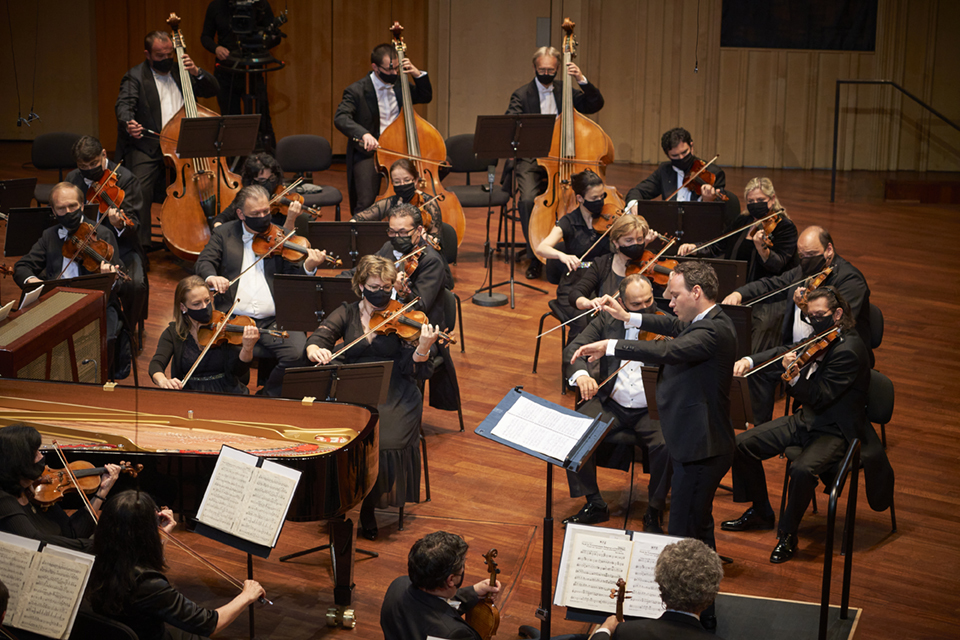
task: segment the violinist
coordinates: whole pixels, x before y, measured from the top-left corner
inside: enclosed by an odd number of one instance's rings
[[[317,267],[324,263],[326,253],[309,247],[306,251],[306,259],[300,264],[288,261],[279,255],[270,255],[259,261],[252,248],[257,235],[268,231],[271,223],[268,191],[256,183],[241,189],[234,202],[239,219],[223,224],[212,231],[210,240],[199,256],[196,265],[196,272],[217,294],[213,300],[218,311],[227,312],[235,300],[240,299],[234,314],[253,318],[260,329],[276,330],[276,310],[273,291],[273,280],[276,273],[315,275]],[[278,360],[278,364],[270,374],[262,391],[264,395],[279,396],[285,368],[301,364],[306,338],[303,332],[290,332],[286,339],[271,335],[263,335],[258,344]]]
[[[228,343],[212,346],[184,387],[181,381],[203,351],[198,334],[200,327],[209,325],[213,319],[214,311],[212,295],[205,282],[197,275],[183,278],[177,285],[174,296],[173,320],[160,336],[156,352],[149,365],[149,372],[152,380],[159,388],[246,395],[250,391],[240,379],[249,374],[249,366],[253,356],[253,348],[261,336],[255,326],[244,326],[240,349]],[[169,363],[171,367],[171,378],[164,374]]]
[[[805,314],[815,335],[820,335],[835,326],[840,329],[839,337],[817,352],[804,368],[786,374],[792,395],[802,406],[791,415],[778,418],[737,435],[733,472],[734,501],[752,503],[740,518],[722,523],[721,528],[726,531],[773,530],[776,518],[769,501],[762,461],[781,453],[789,446],[802,447],[803,451],[790,467],[790,486],[785,509],[779,526],[778,541],[769,559],[773,563],[787,562],[796,552],[798,526],[821,476],[830,475],[843,458],[851,441],[858,437],[863,444],[862,455],[871,506],[878,510],[887,509],[892,496],[893,476],[880,441],[865,415],[870,378],[870,364],[866,347],[854,327],[855,322],[849,306],[841,294],[831,287],[821,287],[809,294]],[[768,368],[784,374],[800,355],[783,346],[736,361],[733,374],[743,375],[755,366],[784,354],[781,369],[775,364]]]
[[[510,98],[506,115],[529,114],[559,114],[562,109],[562,79],[556,79],[562,61],[560,52],[556,48],[543,46],[537,49],[532,58],[535,79],[514,91]],[[519,159],[515,168],[518,206],[523,234],[527,237],[530,217],[536,196],[543,191],[541,182],[545,180],[546,172],[534,159]],[[598,88],[589,82],[577,65],[571,62],[561,76],[568,76],[577,83],[573,87],[573,103],[576,111],[583,114],[597,113],[604,106],[604,99]],[[542,271],[542,264],[534,252],[535,247],[528,246],[527,250],[531,261],[525,277],[531,279],[538,278]]]
[[[129,626],[140,640],[199,639],[222,631],[266,593],[255,580],[245,580],[241,593],[227,603],[215,609],[208,609],[191,601],[170,584],[163,572],[166,566],[160,530],[170,533],[177,525],[169,508],[159,509],[148,493],[128,489],[112,499],[104,509],[94,537],[95,561],[91,570],[85,596],[94,611]]]
[[[164,202],[167,184],[163,156],[160,146],[159,133],[184,105],[180,75],[171,72],[176,66],[174,47],[169,34],[162,31],[151,31],[144,39],[144,62],[132,68],[123,76],[115,108],[118,125],[118,137],[115,158],[124,160],[123,164],[140,181],[145,212],[152,202]],[[195,65],[188,55],[183,54],[184,67],[190,76],[194,93],[198,97],[215,97],[220,87],[215,78]],[[142,246],[149,247],[151,242],[151,224],[142,224],[139,229]],[[149,219],[144,215],[143,222]]]
[[[663,534],[662,521],[671,474],[670,457],[665,444],[659,421],[649,418],[646,397],[640,371],[643,363],[639,361],[622,361],[606,358],[601,361],[597,378],[591,376],[586,358],[578,358],[570,367],[569,384],[578,387],[584,403],[576,410],[585,416],[596,417],[602,413],[616,417],[617,421],[593,455],[577,472],[567,472],[571,497],[585,496],[587,503],[578,513],[565,519],[562,523],[593,524],[609,520],[609,510],[602,497],[597,481],[597,465],[629,472],[637,441],[648,450],[649,466],[648,506],[643,518],[643,531]],[[568,362],[580,346],[604,339],[637,340],[642,331],[629,324],[630,314],[654,314],[658,312],[650,281],[644,276],[633,274],[623,279],[619,287],[620,297],[618,302],[606,306],[607,311],[596,317],[564,350],[564,361]],[[626,364],[613,379],[598,388],[598,383],[606,381],[622,364]],[[628,444],[614,444],[631,435],[637,436]]]
[[[344,91],[342,100],[335,113],[334,126],[348,138],[347,153],[347,178],[351,213],[367,210],[373,203],[380,190],[381,177],[377,170],[374,152],[378,147],[378,139],[385,129],[399,116],[402,99],[399,81],[401,74],[412,78],[411,95],[413,104],[424,104],[432,101],[432,86],[427,73],[416,68],[409,59],[405,58],[401,70],[396,49],[392,44],[383,43],[377,46],[370,55],[370,74],[348,86]]]
[[[417,385],[418,380],[426,381],[434,373],[433,357],[436,353],[437,327],[428,324],[424,326],[415,342],[405,342],[396,333],[372,334],[345,352],[341,358],[347,363],[393,360],[393,365],[388,394],[385,402],[377,407],[380,417],[379,448],[379,474],[374,488],[362,503],[360,514],[361,535],[371,540],[377,539],[378,531],[374,509],[419,502],[420,474],[419,428],[422,416],[423,396]],[[397,272],[391,259],[375,256],[363,256],[352,276],[353,291],[361,300],[351,304],[345,304],[328,316],[307,341],[306,358],[312,362],[326,364],[331,361],[334,347],[340,339],[346,344],[364,335],[376,324],[371,321],[372,314],[388,307]]]
[[[396,196],[378,200],[369,208],[354,215],[351,220],[360,221],[380,221],[386,218],[389,211],[400,204],[409,203],[416,207],[427,201],[425,209],[431,220],[429,228],[424,227],[428,233],[435,238],[441,238],[442,213],[437,200],[432,200],[429,194],[418,190],[417,185],[420,180],[420,176],[413,162],[405,158],[401,158],[393,163],[390,169],[390,175]]]
[[[468,546],[461,536],[438,530],[425,536],[413,544],[408,556],[408,575],[396,578],[388,588],[381,607],[380,624],[385,640],[421,640],[430,637],[470,640],[480,640],[481,636],[463,620],[463,615],[477,605],[486,595],[499,593],[501,586],[499,581],[491,586],[489,577],[471,586],[463,586]]]
[[[264,187],[272,197],[283,184],[283,169],[277,160],[268,153],[256,153],[247,157],[241,169],[241,184],[245,187],[256,183]],[[287,208],[287,214],[282,213],[282,208],[275,208],[271,218],[274,224],[290,231],[297,229],[300,235],[306,235],[311,217],[302,211],[302,204],[297,201],[292,201]],[[213,228],[237,219],[236,208],[236,203],[232,202],[219,214],[214,219]]]
[[[85,509],[79,509],[70,517],[57,502],[45,508],[34,505],[30,499],[35,481],[42,476],[46,468],[41,450],[41,435],[35,428],[24,425],[11,425],[0,429],[0,531],[68,548],[90,552],[95,523]],[[120,465],[109,464],[101,477],[99,490],[88,499],[95,510],[101,509],[120,473]]]

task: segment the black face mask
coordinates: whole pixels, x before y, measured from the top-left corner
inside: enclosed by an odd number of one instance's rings
[[[173,58],[167,58],[160,61],[151,60],[150,63],[153,69],[159,73],[165,74],[171,71],[175,62]]]
[[[769,211],[768,204],[765,202],[753,202],[747,204],[747,211],[753,218],[758,220],[768,215]]]
[[[386,73],[381,70],[377,70],[377,74],[382,82],[388,85],[395,85],[399,77],[399,73]]]
[[[280,183],[278,176],[272,176],[272,177],[262,180],[257,179],[253,182],[263,187],[267,190],[269,194],[273,194],[276,190]]]
[[[598,218],[601,214],[606,199],[602,198],[601,199],[592,201],[584,201],[581,206],[583,206],[585,210],[589,212],[593,218]]]
[[[203,325],[209,324],[212,320],[213,316],[213,308],[212,303],[208,303],[207,305],[199,309],[188,309],[184,312],[187,316]]]
[[[823,317],[816,317],[808,316],[807,321],[813,329],[814,333],[818,335],[834,326],[834,321],[832,315],[828,315]]]
[[[369,304],[378,309],[385,307],[391,298],[391,294],[390,289],[373,291],[369,290],[365,287],[362,287],[362,294]]]
[[[416,183],[407,183],[409,184],[398,185],[394,185],[394,190],[397,196],[404,202],[410,202],[416,193]]]
[[[272,222],[271,218],[268,214],[267,216],[257,217],[244,217],[244,224],[254,233],[258,234],[266,232],[269,228]]]
[[[691,152],[681,159],[671,159],[671,164],[676,168],[686,173],[692,168],[695,158],[694,154]]]
[[[40,461],[25,466],[22,470],[23,477],[30,480],[35,480],[41,477],[46,469],[45,458],[42,456]]]
[[[412,238],[408,236],[409,237],[393,237],[389,239],[394,249],[404,255],[410,253],[413,249],[413,243]]]
[[[619,252],[627,258],[631,260],[637,260],[641,258],[645,250],[645,245],[638,243],[630,245],[624,245],[618,247]]]
[[[819,254],[814,256],[802,257],[800,260],[800,264],[803,276],[810,277],[819,273],[826,266],[826,262],[824,254]]]
[[[97,167],[92,169],[79,169],[80,173],[83,178],[91,181],[96,182],[103,176],[104,170],[102,166]]]
[[[59,217],[59,224],[64,227],[67,231],[72,233],[74,231],[79,227],[82,221],[82,209],[79,208],[76,210],[65,214]]]
[[[556,73],[550,74],[546,74],[536,73],[536,79],[539,83],[545,87],[550,86],[553,82],[556,76]]]

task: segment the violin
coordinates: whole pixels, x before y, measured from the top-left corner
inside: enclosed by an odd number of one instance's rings
[[[714,187],[717,175],[705,170],[708,164],[698,158],[695,158],[692,166],[685,174],[683,180],[684,185],[692,192],[698,196],[702,196],[702,187],[706,185]],[[715,195],[717,199],[726,202],[730,200],[722,191],[717,190]]]
[[[752,240],[755,234],[762,229],[764,234],[763,245],[772,250],[774,246],[772,235],[782,219],[781,213],[784,209],[778,209],[770,215],[757,222],[747,237]]]
[[[787,368],[781,376],[783,381],[788,382],[800,374],[800,370],[826,350],[830,345],[841,337],[839,326],[835,325],[815,339]]]
[[[114,247],[106,241],[98,239],[93,225],[82,221],[80,225],[64,242],[61,251],[63,257],[79,263],[89,272],[98,273],[102,262],[110,263],[114,255]],[[123,280],[129,281],[130,277],[117,267],[116,272]]]
[[[125,227],[131,228],[135,225],[124,213],[121,208],[125,195],[124,190],[119,187],[117,173],[119,165],[111,173],[104,172],[103,176],[89,187],[86,194],[86,201],[91,204],[98,204],[98,211],[101,216],[105,214],[112,208],[116,210]]]
[[[64,498],[66,494],[77,491],[65,469],[53,469],[46,467],[42,475],[34,482],[30,498],[34,503],[46,508]],[[92,463],[84,461],[76,461],[69,464],[69,468],[77,479],[81,490],[86,494],[92,494],[99,490],[101,480],[100,476],[106,471],[106,467],[95,467]],[[126,462],[120,462],[121,472],[136,477],[143,468],[143,464],[134,464]]]
[[[298,264],[304,261],[307,255],[307,249],[311,248],[309,241],[304,237],[295,234],[285,240],[282,240],[289,234],[285,229],[272,223],[267,231],[254,237],[252,247],[255,254],[259,257],[263,256],[280,255],[287,261]],[[324,261],[334,266],[342,266],[342,261],[338,258],[327,255]]]
[[[206,347],[221,325],[226,322],[221,331],[214,341],[213,345],[220,345],[226,343],[238,346],[242,344],[242,335],[246,326],[256,326],[255,319],[245,316],[233,316],[229,318],[221,311],[214,309],[211,322],[198,328],[198,342],[201,347]],[[268,335],[285,339],[289,337],[289,332],[258,328],[259,335]]]
[[[298,179],[298,181],[288,187],[282,185],[278,185],[270,202],[271,207],[270,212],[271,215],[287,215],[291,204],[297,202],[301,204],[301,211],[308,214],[315,220],[320,220],[322,217],[321,209],[304,205],[305,200],[302,194],[294,192],[293,189],[302,179]]]
[[[435,202],[443,202],[446,197],[446,193],[439,193],[431,197],[424,197],[427,195],[418,190],[415,194],[410,204],[414,205],[417,209],[421,216],[421,220],[422,224],[425,229],[432,229],[433,225],[433,221],[432,216],[426,207]]]
[[[822,285],[832,272],[833,267],[827,265],[821,272],[809,279],[797,305],[802,310],[806,309],[808,302],[808,295]]]
[[[383,324],[375,331],[383,335],[396,334],[405,341],[413,342],[418,340],[423,325],[428,323],[427,315],[423,311],[414,310],[400,311],[405,305],[396,300],[391,300],[386,308],[374,311],[371,315],[370,325]],[[442,331],[438,335],[441,341],[456,344],[456,338]]]
[[[623,215],[624,210],[613,203],[605,203],[599,216],[592,221],[592,228],[597,232],[606,234],[617,220]]]
[[[500,621],[500,613],[493,599],[493,594],[487,594],[485,598],[468,611],[465,617],[467,624],[476,631],[483,640],[488,640],[496,634]],[[489,584],[494,587],[497,582],[496,577],[500,572],[494,559],[498,553],[494,547],[483,556],[489,572]]]
[[[625,590],[626,581],[622,578],[617,579],[617,587],[610,590],[610,598],[616,600],[616,610],[615,615],[618,622],[619,623],[624,621],[623,607],[625,599],[630,599],[630,596],[625,595],[628,593],[633,593]]]
[[[665,287],[668,283],[670,273],[679,265],[677,260],[665,258],[660,258],[649,250],[645,250],[642,256],[639,260],[633,260],[628,262],[625,270],[627,276],[639,273],[648,277],[652,282]]]

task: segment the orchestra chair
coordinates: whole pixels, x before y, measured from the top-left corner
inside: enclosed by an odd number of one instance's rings
[[[69,640],[86,640],[94,637],[100,640],[138,640],[138,637],[132,629],[124,624],[96,613],[85,604],[80,606]],[[17,638],[21,633],[18,629]]]
[[[81,135],[65,132],[54,132],[39,135],[34,140],[31,147],[31,162],[37,170],[58,170],[58,182],[62,182],[64,178],[64,170],[69,171],[76,168],[76,162],[73,156],[72,148]],[[55,184],[39,183],[35,186],[34,197],[40,207],[49,204],[50,195]]]
[[[450,164],[449,173],[460,173],[465,174],[466,184],[444,187],[455,194],[460,201],[462,207],[469,208],[475,208],[500,207],[502,213],[510,199],[509,193],[496,187],[490,189],[488,184],[471,184],[471,173],[479,173],[485,175],[489,167],[498,165],[498,160],[478,158],[473,151],[474,141],[474,133],[452,136],[446,139],[447,163]]]
[[[328,170],[332,164],[332,151],[329,142],[321,136],[306,134],[285,136],[277,142],[276,159],[286,172],[293,172],[296,177],[304,177],[305,172],[318,172]],[[335,220],[340,221],[340,211],[343,195],[335,186],[319,185],[323,191],[315,193],[304,193],[304,205],[314,207],[335,207]]]
[[[444,324],[445,326],[444,331],[449,334],[455,330],[457,322],[458,313],[460,310],[459,300],[455,294],[450,290],[444,289],[441,294],[443,296]],[[435,373],[442,371],[446,364],[446,360],[442,355],[438,355],[433,358]],[[464,431],[461,396],[458,391],[457,398],[457,410],[460,428],[460,432]],[[423,380],[418,382],[422,394],[425,385]],[[424,461],[426,464],[425,444],[424,440]],[[427,483],[427,493],[429,496],[429,483]],[[462,324],[461,326],[461,343],[462,341]],[[424,474],[428,477],[428,473]]]
[[[569,319],[559,305],[556,299],[548,301],[549,311],[541,316],[538,331],[538,336],[543,333],[544,325],[547,318],[551,317],[561,323],[568,321]],[[567,383],[563,373],[564,369],[563,364],[563,351],[567,344],[567,327],[563,326],[560,330],[561,334],[561,391],[562,395],[566,395]],[[535,354],[533,364],[532,373],[537,374],[537,367],[541,345],[542,335],[536,339]]]

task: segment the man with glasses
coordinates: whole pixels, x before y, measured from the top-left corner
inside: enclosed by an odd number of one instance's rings
[[[535,78],[512,93],[506,115],[529,114],[559,114],[562,109],[562,79],[556,79],[561,62],[560,52],[552,47],[540,47],[535,52],[532,59]],[[528,237],[528,228],[535,197],[541,192],[541,181],[545,180],[545,170],[537,164],[536,159],[519,159],[515,168],[518,207],[524,238]],[[589,82],[575,63],[567,64],[566,74],[576,81],[573,87],[573,102],[575,110],[583,114],[594,114],[604,107],[604,99],[598,88]],[[527,251],[531,261],[525,277],[532,279],[539,277],[542,271],[542,264],[528,243]]]
[[[374,152],[378,147],[378,139],[383,132],[399,115],[402,100],[399,79],[401,70],[396,51],[393,45],[387,43],[376,46],[371,55],[371,73],[346,88],[335,115],[334,124],[348,139],[347,154],[347,174],[350,205],[352,214],[363,211],[372,205],[380,189],[381,175],[377,172]],[[411,95],[413,104],[428,103],[432,100],[432,87],[427,73],[416,68],[409,59],[404,59],[401,72],[412,77]]]
[[[242,188],[234,200],[238,219],[221,225],[213,230],[210,240],[198,258],[194,271],[216,292],[215,305],[221,312],[227,312],[235,301],[240,298],[233,314],[252,317],[260,329],[276,329],[276,309],[273,294],[274,275],[278,273],[314,275],[325,259],[325,252],[312,248],[307,250],[307,256],[301,266],[286,260],[276,253],[259,261],[252,248],[254,237],[268,230],[271,223],[268,191],[262,186],[255,184]],[[290,332],[286,339],[264,334],[257,345],[267,349],[279,361],[263,388],[263,395],[279,396],[284,369],[306,363],[304,355],[306,338],[303,332]]]

